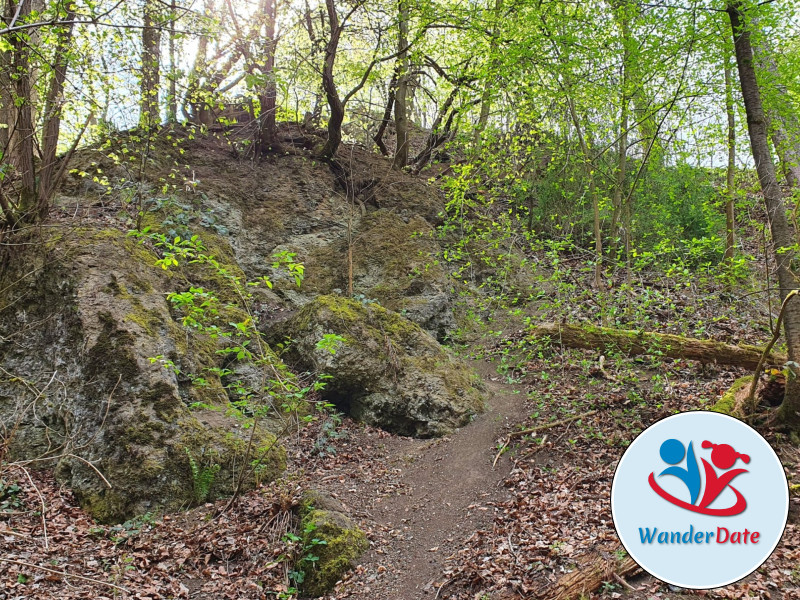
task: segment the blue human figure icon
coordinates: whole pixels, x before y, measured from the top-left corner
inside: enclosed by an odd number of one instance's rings
[[[676,439],[668,439],[661,444],[660,451],[660,457],[668,464],[673,465],[661,472],[659,476],[668,475],[674,475],[683,481],[689,490],[690,496],[690,503],[694,505],[699,495],[701,486],[701,481],[700,472],[691,441],[687,451],[684,447],[683,443]],[[684,459],[686,455],[686,468],[676,466]]]

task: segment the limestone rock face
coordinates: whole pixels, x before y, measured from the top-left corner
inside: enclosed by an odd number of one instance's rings
[[[354,230],[351,253],[345,237],[327,239],[311,236],[296,236],[289,238],[282,248],[296,252],[306,265],[306,278],[299,297],[295,297],[300,306],[318,294],[331,294],[334,290],[345,291],[348,287],[348,274],[352,271],[354,293],[356,297],[377,301],[383,306],[401,314],[438,339],[443,340],[455,329],[456,323],[453,314],[453,295],[450,289],[453,283],[437,260],[440,250],[433,227],[424,219],[418,216],[402,218],[394,212],[383,209],[358,216]]]
[[[417,325],[401,316],[374,303],[365,303],[334,296],[320,296],[307,304],[294,316],[273,331],[276,340],[286,336],[291,339],[286,360],[304,369],[330,376],[322,395],[356,419],[402,435],[428,437],[444,435],[469,422],[471,417],[483,409],[483,396],[478,378],[462,363]],[[317,343],[327,335],[340,336],[334,347]]]
[[[181,326],[172,313],[165,293],[179,284],[155,265],[156,256],[119,230],[100,229],[70,232],[47,241],[40,250],[9,266],[5,281],[26,283],[7,286],[0,302],[0,366],[12,377],[0,377],[0,423],[6,424],[11,460],[33,460],[33,466],[54,467],[56,476],[100,522],[116,522],[153,510],[176,510],[231,493],[245,463],[250,432],[220,409],[230,405],[219,379],[209,375],[205,388],[193,387],[185,374],[203,372],[203,367],[219,364],[216,342]],[[277,477],[285,467],[285,452],[264,427],[253,438],[254,447],[267,453],[261,469],[246,480],[244,488]],[[164,368],[154,356],[172,360],[179,371]],[[190,411],[189,404],[201,402],[209,409]]]
[[[148,511],[177,509],[231,494],[251,450],[268,454],[241,489],[280,475],[286,459],[275,437],[298,402],[262,387],[275,371],[292,375],[266,345],[266,361],[240,360],[240,354],[219,354],[226,344],[182,322],[181,308],[167,301],[167,295],[200,289],[215,296],[220,329],[247,322],[278,341],[287,315],[314,315],[304,327],[295,319],[297,341],[290,354],[299,366],[334,376],[325,393],[357,418],[406,435],[438,436],[464,424],[482,407],[481,393],[464,367],[436,343],[455,332],[455,283],[440,263],[443,253],[436,229],[445,208],[443,193],[420,179],[393,169],[385,158],[354,148],[346,169],[293,155],[254,164],[231,156],[231,147],[213,136],[176,145],[166,130],[157,140],[137,188],[141,197],[137,207],[129,199],[130,171],[102,147],[82,148],[73,157],[70,172],[54,200],[53,213],[68,219],[38,238],[14,240],[26,251],[4,256],[0,280],[0,418],[0,458],[54,469],[57,477],[102,522],[120,521]],[[222,270],[203,262],[164,271],[155,263],[165,252],[125,235],[134,226],[165,235],[167,240],[198,238]],[[263,419],[252,438],[242,419],[254,415],[247,391],[261,386],[259,399],[279,410]],[[315,344],[328,332],[345,339],[335,355]],[[300,287],[285,263],[304,263],[305,279]],[[194,183],[190,192],[164,183],[190,177]],[[330,294],[346,294],[351,286],[356,302],[338,301]],[[124,131],[109,146],[129,142]],[[268,278],[258,289],[243,283]],[[77,226],[74,215],[86,213],[87,219]],[[230,290],[231,279],[241,282],[240,289]],[[108,179],[109,186],[91,182]]]

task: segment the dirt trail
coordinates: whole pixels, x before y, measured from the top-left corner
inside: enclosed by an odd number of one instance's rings
[[[488,409],[469,425],[441,440],[405,440],[387,447],[389,461],[401,465],[397,487],[402,493],[369,501],[364,489],[359,490],[360,506],[352,505],[355,515],[371,520],[380,539],[373,539],[373,547],[362,560],[364,568],[346,588],[347,597],[383,600],[411,600],[434,597],[447,579],[442,573],[446,558],[457,551],[473,532],[491,526],[494,514],[488,503],[501,501],[509,497],[502,483],[512,465],[502,458],[493,469],[492,464],[497,451],[496,442],[508,429],[525,417],[523,393],[514,393],[515,386],[501,383],[492,364],[477,361],[472,365],[482,376],[488,391]],[[447,598],[446,587],[439,594],[439,598]]]

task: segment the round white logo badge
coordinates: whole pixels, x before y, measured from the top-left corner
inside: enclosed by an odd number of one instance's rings
[[[683,588],[706,589],[730,584],[750,574],[768,558],[779,542],[787,522],[789,502],[788,486],[781,463],[770,445],[753,429],[735,418],[714,412],[698,411],[673,415],[654,424],[639,435],[628,448],[617,466],[611,493],[612,515],[619,538],[629,554],[645,571],[666,582]]]

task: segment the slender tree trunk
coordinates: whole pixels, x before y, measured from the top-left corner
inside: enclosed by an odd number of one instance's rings
[[[197,50],[193,66],[188,77],[184,108],[184,115],[197,123],[208,124],[204,114],[206,105],[201,88],[201,79],[207,74],[208,64],[208,56],[209,35],[205,31],[199,35]],[[204,4],[204,17],[208,20],[214,13],[216,4],[214,0],[206,0]]]
[[[735,246],[735,216],[734,212],[735,198],[735,156],[736,152],[735,139],[735,117],[733,97],[732,77],[730,60],[730,56],[726,53],[724,61],[725,94],[726,98],[727,130],[727,142],[728,156],[725,212],[726,216],[726,244],[724,258],[729,264],[733,259]]]
[[[58,31],[55,51],[54,55],[53,72],[46,98],[43,123],[42,142],[42,158],[39,174],[38,201],[38,217],[43,220],[49,209],[49,201],[57,186],[55,165],[59,138],[62,113],[64,84],[68,67],[68,59],[73,33],[73,24],[70,22]],[[75,15],[74,5],[70,4],[66,16],[66,21],[72,21]]]
[[[13,124],[15,112],[12,94],[12,81],[11,77],[13,57],[11,51],[0,50],[0,122],[7,127],[0,127],[0,151],[4,156],[8,156],[10,145],[10,130]],[[10,0],[0,0],[0,17],[5,25],[8,25],[14,14],[12,8],[14,3]]]
[[[16,74],[11,83],[12,89],[13,108],[9,106],[9,112],[12,118],[9,123],[10,161],[17,171],[21,179],[19,206],[23,219],[32,220],[37,216],[37,200],[36,177],[34,162],[34,127],[31,76],[31,68],[29,60],[30,46],[27,40],[20,34],[11,34],[8,41],[12,47],[10,51],[11,59],[11,72]],[[8,3],[9,11],[12,15],[19,9],[19,19],[26,19],[30,13],[31,3],[24,0],[12,1]]]
[[[408,108],[407,101],[409,70],[408,51],[409,9],[407,0],[398,0],[398,62],[399,68],[397,88],[395,96],[394,108],[396,137],[396,149],[392,168],[399,169],[404,168],[408,162],[409,135],[408,130]]]
[[[592,203],[593,211],[593,223],[595,242],[595,254],[594,285],[596,289],[600,289],[602,285],[603,252],[599,202],[599,197],[596,189],[594,159],[590,149],[581,128],[580,123],[572,98],[568,94],[567,101],[569,112],[577,133],[583,157],[583,161],[586,174],[589,184],[589,192]]]
[[[373,138],[381,153],[385,156],[389,157],[389,152],[383,140],[384,135],[392,116],[394,106],[398,77],[399,62],[394,71],[388,87],[387,96],[387,101],[382,119],[378,129]]]
[[[425,147],[413,160],[415,173],[418,173],[431,161],[434,150],[445,142],[450,137],[452,126],[456,111],[451,108],[453,103],[459,92],[460,87],[454,87],[442,107],[438,112],[437,116],[426,139]],[[443,128],[442,122],[449,112],[449,114]]]
[[[277,0],[264,0],[262,5],[265,22],[265,36],[266,42],[264,50],[262,73],[265,78],[264,91],[260,99],[261,108],[260,125],[260,135],[259,144],[261,152],[266,152],[276,148],[277,144],[277,124],[276,120],[277,106],[277,87],[274,73],[276,48],[277,43],[276,36]]]
[[[156,128],[160,123],[159,97],[161,56],[160,52],[161,32],[159,19],[160,5],[157,0],[145,0],[142,36],[142,61],[140,85],[141,100],[140,125],[145,128]]]
[[[493,83],[487,75],[481,95],[480,102],[480,108],[478,118],[475,129],[474,140],[476,146],[480,143],[483,133],[487,126],[491,110],[492,98],[492,91]]]
[[[171,0],[170,9],[169,52],[170,69],[169,76],[169,92],[167,106],[167,118],[170,123],[177,123],[177,110],[178,106],[177,99],[177,89],[178,70],[176,64],[176,42],[175,21],[177,17],[177,8],[175,0]]]
[[[795,123],[795,128],[791,128],[787,125],[788,119],[784,119],[777,114],[773,114],[770,125],[772,132],[772,141],[778,155],[783,170],[787,185],[800,189],[800,145],[791,141],[790,136],[796,132],[800,131],[800,124]]]
[[[741,2],[735,0],[728,3],[727,10],[731,22],[740,83],[746,111],[751,148],[767,210],[780,289],[780,299],[784,299],[790,291],[798,287],[791,267],[796,253],[791,249],[794,245],[794,236],[788,221],[769,146],[767,125],[754,65],[754,58],[748,26]],[[779,418],[794,430],[800,429],[800,372],[793,377],[787,377],[786,393],[779,411]],[[789,361],[796,364],[800,356],[800,302],[789,302],[786,307],[784,322]]]
[[[628,86],[630,53],[629,49],[631,42],[629,19],[627,13],[619,16],[623,47],[622,66],[622,80],[620,90],[620,118],[616,177],[612,200],[613,212],[611,227],[610,231],[612,239],[610,256],[612,261],[616,261],[617,249],[617,237],[620,232],[626,252],[629,247],[629,232],[627,226],[623,226],[618,232],[618,225],[623,212],[623,199],[628,199],[624,191],[627,173],[628,125]]]
[[[648,164],[652,168],[656,168],[663,167],[664,163],[665,150],[662,142],[658,135],[658,126],[655,118],[652,113],[652,103],[648,98],[642,85],[640,83],[633,96],[633,100],[635,108],[636,119],[639,124],[639,128],[643,148],[650,148]]]
[[[342,31],[339,22],[334,0],[326,0],[326,6],[331,33],[330,38],[325,48],[325,54],[322,73],[322,83],[331,114],[328,123],[327,131],[328,137],[320,153],[321,158],[329,159],[334,157],[342,140],[342,128],[345,112],[344,105],[339,95],[335,82],[333,71],[337,55],[339,42]]]
[[[497,30],[503,8],[503,0],[495,0],[494,13],[494,22],[491,29],[490,36],[490,56],[489,71],[486,75],[480,101],[480,108],[478,120],[475,130],[474,142],[477,146],[481,139],[482,134],[488,124],[488,120],[491,112],[492,98],[492,92],[495,84],[493,75],[496,68],[496,56],[498,47]]]

